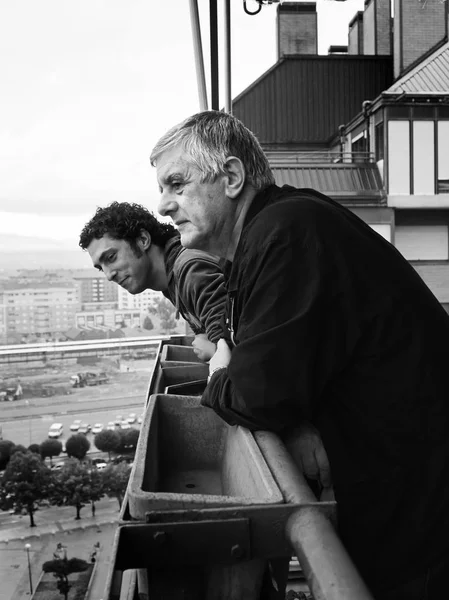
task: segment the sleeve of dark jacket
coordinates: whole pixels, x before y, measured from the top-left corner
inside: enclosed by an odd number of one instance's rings
[[[298,424],[302,418],[310,419],[325,388],[344,363],[348,350],[350,327],[342,313],[334,308],[341,304],[344,284],[344,273],[338,274],[339,264],[338,252],[323,242],[328,234],[332,239],[332,223],[321,232],[306,223],[304,208],[296,209],[297,215],[289,209],[287,204],[286,208],[272,207],[265,210],[263,219],[258,215],[244,239],[240,256],[237,298],[239,318],[236,346],[233,350],[228,369],[214,374],[202,397],[202,403],[215,411],[229,424],[239,424],[249,428],[279,431]]]
[[[218,263],[207,258],[197,257],[193,260],[188,260],[182,268],[179,277],[178,286],[183,302],[190,312],[194,314],[205,330],[209,340],[215,343],[223,336],[222,319],[226,296],[226,291],[224,285],[224,277]]]

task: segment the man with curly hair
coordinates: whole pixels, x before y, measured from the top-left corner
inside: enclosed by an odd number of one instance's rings
[[[193,346],[198,358],[208,361],[215,352],[215,345],[222,335],[221,320],[225,297],[223,277],[216,257],[198,250],[187,250],[181,246],[179,234],[172,225],[158,221],[151,212],[139,204],[123,202],[113,202],[109,206],[97,208],[96,213],[84,227],[80,235],[79,246],[90,254],[94,267],[104,272],[108,280],[113,281],[134,295],[149,289],[162,292],[175,306],[177,310],[190,325],[195,335]]]

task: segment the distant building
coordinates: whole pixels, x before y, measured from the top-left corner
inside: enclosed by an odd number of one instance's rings
[[[104,328],[112,330],[122,327],[140,327],[141,325],[143,316],[140,309],[99,309],[95,311],[78,311],[75,316],[74,323],[75,327],[82,329],[93,329]]]
[[[153,306],[155,300],[162,298],[162,293],[154,290],[148,289],[139,294],[133,295],[123,288],[118,286],[118,309],[137,309],[146,312],[149,307]]]
[[[27,283],[16,283],[12,281],[3,285],[3,311],[5,327],[5,342],[10,343],[19,339],[32,337],[41,338],[52,338],[73,326],[75,314],[79,307],[78,298],[78,291],[75,284],[67,282],[59,282],[52,284],[44,282],[31,281]]]
[[[78,286],[81,306],[81,310],[86,310],[90,311],[104,309],[113,309],[118,307],[118,290],[119,286],[115,283],[109,280],[101,273],[94,268],[80,270],[73,274],[73,278],[76,282]]]

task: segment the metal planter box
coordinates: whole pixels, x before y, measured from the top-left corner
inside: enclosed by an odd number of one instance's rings
[[[156,394],[150,398],[139,440],[134,467],[128,489],[130,514],[132,519],[145,519],[145,513],[158,510],[169,510],[253,504],[282,503],[283,498],[267,466],[251,432],[241,427],[230,427],[211,410],[200,405],[200,397]]]

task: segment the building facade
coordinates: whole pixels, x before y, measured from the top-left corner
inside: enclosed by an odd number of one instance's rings
[[[267,153],[278,183],[318,189],[344,204],[398,248],[417,270],[443,305],[449,309],[449,45],[448,40],[449,12],[447,0],[365,0],[364,11],[358,11],[349,24],[347,53],[314,56],[309,53],[291,54],[293,29],[289,28],[288,47],[278,49],[278,62],[234,100],[233,111],[258,137]],[[278,6],[278,27],[293,11],[294,2]],[[314,21],[309,15],[312,3],[308,3],[308,26],[313,26]],[[303,30],[298,27],[298,35],[302,40]]]

